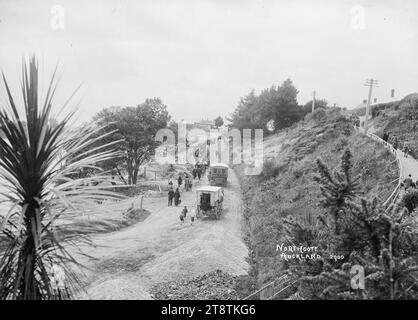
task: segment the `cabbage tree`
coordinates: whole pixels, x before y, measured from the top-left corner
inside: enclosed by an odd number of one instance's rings
[[[62,299],[71,298],[79,287],[78,278],[74,268],[78,263],[69,252],[69,245],[78,245],[80,241],[88,241],[85,235],[79,234],[64,235],[65,225],[60,223],[60,218],[70,219],[81,214],[97,212],[103,208],[98,205],[104,199],[119,199],[118,195],[101,187],[99,182],[108,178],[103,172],[83,179],[74,179],[75,173],[84,168],[94,168],[98,172],[97,164],[117,156],[116,152],[109,150],[109,144],[101,145],[96,144],[104,138],[96,133],[103,130],[95,125],[80,127],[74,125],[74,111],[66,111],[68,103],[62,106],[56,118],[52,119],[51,112],[54,94],[57,88],[56,69],[53,74],[42,102],[38,85],[38,66],[36,58],[32,57],[29,61],[23,63],[21,85],[22,101],[20,105],[13,95],[4,74],[3,79],[7,104],[0,106],[0,197],[9,207],[0,220],[0,231],[7,236],[0,254],[0,299]],[[65,278],[64,285],[57,285],[57,277]]]

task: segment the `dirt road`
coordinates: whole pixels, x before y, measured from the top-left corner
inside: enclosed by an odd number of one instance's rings
[[[167,198],[159,198],[144,202],[144,208],[151,211],[151,215],[144,221],[118,232],[95,236],[93,240],[96,248],[84,248],[84,251],[99,260],[86,260],[82,261],[92,270],[87,272],[87,294],[81,294],[81,298],[92,299],[151,299],[148,289],[157,283],[194,277],[216,269],[220,269],[233,275],[239,275],[247,273],[248,265],[245,259],[248,255],[247,248],[242,239],[242,212],[239,185],[236,175],[231,171],[228,186],[225,191],[224,212],[220,220],[198,219],[193,226],[188,218],[184,226],[180,224],[179,216],[182,206],[186,205],[191,208],[195,206],[195,192],[182,192],[182,202],[180,207],[167,207]],[[206,184],[205,177],[200,184]],[[193,190],[197,187],[198,183],[194,183]]]

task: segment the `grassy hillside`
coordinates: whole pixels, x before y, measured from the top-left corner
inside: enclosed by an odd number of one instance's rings
[[[418,92],[407,96],[401,100],[396,102],[380,105],[372,109],[373,121],[373,127],[377,130],[376,133],[382,135],[384,130],[393,133],[399,138],[400,146],[403,146],[403,142],[408,139],[414,157],[418,158]]]
[[[247,240],[252,253],[252,268],[249,281],[255,287],[259,287],[273,279],[282,273],[286,265],[276,252],[276,245],[284,244],[283,220],[287,215],[302,216],[314,216],[321,211],[319,204],[320,192],[319,187],[313,180],[313,176],[317,173],[316,161],[319,157],[333,169],[337,166],[345,149],[349,147],[354,157],[354,168],[356,172],[361,174],[361,188],[364,196],[378,196],[383,200],[387,198],[395,187],[398,171],[393,156],[379,144],[362,135],[356,135],[349,120],[337,109],[331,109],[326,111],[320,110],[309,116],[302,122],[286,131],[265,139],[265,163],[262,174],[258,176],[244,176],[242,167],[235,168],[240,177],[245,205],[245,213],[247,232]]]

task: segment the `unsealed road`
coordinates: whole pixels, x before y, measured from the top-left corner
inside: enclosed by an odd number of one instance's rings
[[[87,260],[83,257],[83,263],[91,269],[87,273],[86,288],[87,294],[82,294],[81,298],[94,299],[150,299],[149,290],[154,284],[162,282],[189,278],[219,269],[234,275],[246,274],[248,270],[246,259],[248,252],[247,248],[242,239],[242,204],[238,181],[234,172],[230,169],[229,184],[225,191],[224,206],[224,212],[219,220],[199,219],[191,226],[188,217],[184,225],[180,224],[179,215],[183,206],[187,205],[189,209],[195,207],[196,201],[195,190],[197,186],[196,181],[191,192],[182,192],[182,202],[180,207],[167,207],[167,197],[155,199],[144,200],[144,208],[151,211],[151,215],[144,221],[118,232],[94,236],[93,240],[96,247],[83,248],[85,252],[99,260]],[[205,177],[201,184],[207,182]]]

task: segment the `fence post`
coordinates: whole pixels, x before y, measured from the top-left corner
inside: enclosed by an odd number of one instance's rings
[[[143,207],[143,197],[145,196],[141,195],[140,203],[140,207],[141,211]]]
[[[384,203],[384,205],[388,203],[392,203],[396,201],[394,200],[399,196],[400,186],[403,176],[403,168],[396,149],[392,146],[389,142],[385,141],[376,135],[369,132],[365,134],[375,140],[383,144],[395,157],[396,162],[398,166],[399,172],[398,184],[394,191]]]

